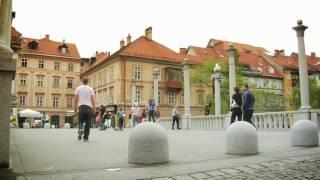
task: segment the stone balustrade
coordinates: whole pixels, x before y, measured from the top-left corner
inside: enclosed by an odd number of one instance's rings
[[[293,123],[300,119],[301,115],[305,112],[293,111],[283,111],[279,112],[275,112],[255,113],[253,114],[252,121],[255,125],[258,130],[288,130],[292,127]],[[227,128],[230,123],[230,114],[226,115],[222,115],[214,116],[213,115],[207,116],[190,116],[191,125],[190,129],[223,129]],[[162,117],[158,119],[158,123],[166,129],[172,129],[172,117]],[[310,119],[320,128],[320,109],[314,110],[316,109],[310,111]]]

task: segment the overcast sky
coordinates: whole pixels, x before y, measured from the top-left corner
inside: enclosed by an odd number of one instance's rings
[[[190,45],[205,46],[210,38],[246,43],[263,47],[272,52],[276,49],[285,49],[287,54],[297,50],[296,35],[292,28],[296,23],[297,19],[302,19],[305,25],[309,26],[305,35],[306,53],[315,52],[320,55],[320,6],[318,0],[272,0],[13,0],[13,10],[17,12],[13,24],[25,37],[40,38],[49,33],[51,39],[59,41],[65,40],[76,44],[82,57],[92,56],[97,51],[109,51],[114,52],[119,49],[119,41],[131,33],[133,40],[143,35],[145,28],[149,26],[153,26],[153,39],[176,51],[181,47],[186,47]]]

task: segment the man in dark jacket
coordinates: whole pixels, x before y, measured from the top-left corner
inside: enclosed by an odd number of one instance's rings
[[[233,94],[232,99],[231,109],[232,113],[231,118],[231,123],[229,124],[232,124],[235,120],[236,116],[239,122],[240,121],[242,120],[242,112],[241,108],[242,104],[242,95],[240,93],[240,89],[237,87],[235,87],[234,90],[235,93]]]
[[[244,121],[246,121],[250,123],[255,127],[256,126],[252,123],[251,119],[254,111],[254,107],[255,99],[253,95],[249,90],[249,87],[246,83],[243,87],[244,101],[243,108],[244,114],[243,112],[243,117]]]

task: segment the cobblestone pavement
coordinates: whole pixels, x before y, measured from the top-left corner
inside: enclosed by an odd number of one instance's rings
[[[203,180],[226,179],[232,179],[239,180],[250,179],[254,180],[259,179],[263,180],[266,179],[270,180],[283,179],[315,179],[320,180],[320,153],[315,155],[306,156],[300,157],[292,157],[287,159],[276,161],[267,162],[258,164],[254,164],[226,169],[218,169],[210,171],[176,176],[172,177],[168,177],[156,178],[152,180]]]

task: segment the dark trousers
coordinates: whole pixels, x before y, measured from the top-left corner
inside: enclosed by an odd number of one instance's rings
[[[149,110],[148,113],[148,118],[150,123],[152,118],[153,122],[155,122],[155,110]]]
[[[254,110],[244,110],[243,118],[245,122],[246,121],[250,123],[255,127],[255,126],[251,120]]]
[[[79,108],[79,117],[78,115],[79,122],[78,126],[79,130],[82,129],[84,129],[84,134],[84,139],[88,139],[90,131],[92,115],[92,111],[91,107],[85,105],[81,105]],[[84,122],[85,124],[84,128],[83,127],[83,126]]]
[[[172,130],[173,128],[174,130],[174,125],[176,121],[177,124],[177,129],[179,129],[179,117],[177,116],[173,116]]]
[[[124,118],[119,118],[119,129],[122,130],[123,128],[123,126]]]
[[[235,120],[236,116],[237,118],[237,120],[240,121],[242,120],[242,113],[241,108],[233,108],[232,111],[231,119],[231,123],[229,124],[232,124]]]

